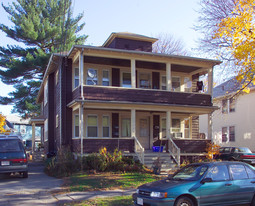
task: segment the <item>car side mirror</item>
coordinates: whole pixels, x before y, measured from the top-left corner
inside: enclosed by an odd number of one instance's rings
[[[208,178],[204,178],[201,182],[202,184],[210,182],[212,182],[212,178],[206,177]]]

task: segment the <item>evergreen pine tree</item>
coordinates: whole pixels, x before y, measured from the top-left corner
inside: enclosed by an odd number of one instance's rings
[[[6,84],[14,86],[15,90],[8,95],[11,97],[0,97],[0,104],[14,104],[13,112],[17,112],[25,116],[31,113],[39,113],[41,107],[35,103],[36,98],[50,55],[55,52],[67,51],[75,44],[83,44],[88,36],[84,35],[77,35],[84,27],[85,23],[79,24],[84,14],[80,14],[74,18],[72,16],[71,6],[72,0],[18,0],[7,6],[2,4],[3,9],[8,13],[10,21],[15,25],[10,27],[0,23],[0,28],[8,37],[24,44],[24,47],[15,45],[7,45],[7,47],[0,47],[0,79]]]

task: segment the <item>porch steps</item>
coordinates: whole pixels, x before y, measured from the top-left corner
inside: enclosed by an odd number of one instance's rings
[[[144,163],[149,169],[153,169],[154,164],[155,166],[155,161],[157,161],[158,157],[161,164],[161,173],[167,173],[167,174],[171,171],[176,169],[177,164],[173,161],[169,153],[163,152],[145,152],[144,155]]]

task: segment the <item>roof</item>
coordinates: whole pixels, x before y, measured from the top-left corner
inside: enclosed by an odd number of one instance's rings
[[[218,98],[230,95],[231,94],[235,93],[240,89],[241,89],[242,84],[238,81],[237,81],[235,77],[231,78],[230,80],[226,81],[221,84],[217,86],[213,89],[213,98]],[[248,87],[253,87],[254,89],[255,85],[252,84],[252,85]]]
[[[127,32],[113,32],[104,43],[102,46],[102,47],[106,47],[116,38],[122,38],[136,40],[145,41],[153,43],[157,41],[159,39],[155,38],[154,38],[146,36],[133,33]]]
[[[10,115],[6,115],[6,121],[7,119],[10,123],[15,124],[29,124],[29,119],[24,119],[21,117],[17,115],[12,114]]]

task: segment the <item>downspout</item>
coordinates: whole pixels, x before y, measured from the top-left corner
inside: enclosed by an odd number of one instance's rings
[[[84,82],[83,83],[84,78],[83,69],[84,69],[84,65],[83,62],[84,64],[83,53],[84,49],[82,48],[80,55],[79,61],[80,77],[81,96],[81,99],[84,100],[83,90],[83,86]],[[80,108],[81,110],[79,116],[80,114],[81,125],[81,129],[80,127],[81,131],[80,133],[81,135],[81,170],[83,170],[83,165],[82,161],[83,153],[83,137],[84,133],[83,124],[83,110],[84,102],[82,101]]]

